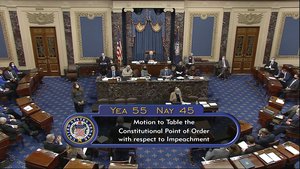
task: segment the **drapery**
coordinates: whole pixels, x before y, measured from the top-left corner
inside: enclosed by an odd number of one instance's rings
[[[158,14],[155,13],[154,9],[143,9],[141,13],[137,15],[134,11],[132,14],[132,22],[133,20],[132,29],[134,39],[133,56],[133,60],[144,60],[145,58],[145,52],[150,50],[155,51],[153,58],[158,61],[162,61],[164,59],[163,55],[164,57],[163,50],[164,52],[163,43],[165,36],[165,15],[163,12]]]

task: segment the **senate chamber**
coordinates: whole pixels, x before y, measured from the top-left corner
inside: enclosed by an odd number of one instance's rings
[[[151,169],[168,168],[172,169],[221,168],[299,168],[299,0],[115,0],[0,0],[0,168],[69,169],[75,168],[92,169]]]

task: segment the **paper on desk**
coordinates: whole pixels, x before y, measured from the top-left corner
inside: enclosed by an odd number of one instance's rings
[[[29,111],[33,109],[30,105],[27,106],[26,107],[25,105],[24,110]]]
[[[284,100],[282,99],[278,99],[280,98],[276,99],[276,103],[284,104]]]
[[[205,78],[201,76],[200,79],[203,80]]]
[[[282,159],[275,154],[276,153],[270,152],[272,153],[268,153],[268,155],[272,160],[276,162],[281,160]]]
[[[201,105],[206,104],[208,103],[205,101],[200,101],[199,104],[203,104]]]
[[[172,105],[172,103],[168,102],[164,103],[167,105]]]
[[[204,108],[205,107],[210,107],[210,105],[208,104],[202,104]]]
[[[163,78],[157,78],[158,81],[163,81]]]
[[[87,148],[83,148],[83,154],[86,154]]]
[[[238,145],[243,151],[247,149],[248,147],[247,143],[245,141],[241,141],[243,142],[238,143]]]
[[[276,115],[275,117],[282,120],[284,117],[283,115]]]
[[[265,161],[267,163],[273,162],[273,160],[266,154],[264,153],[258,156]]]
[[[209,103],[210,106],[217,106],[217,103]]]
[[[182,105],[190,105],[192,103],[188,102],[182,102]]]
[[[286,146],[285,149],[292,153],[294,155],[298,155],[299,153],[300,152],[293,147],[291,146]]]
[[[277,80],[276,79],[275,77],[269,77],[269,79],[273,80]]]

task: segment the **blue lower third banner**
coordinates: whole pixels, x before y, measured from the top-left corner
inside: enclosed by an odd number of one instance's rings
[[[67,143],[79,147],[97,147],[102,148],[106,147],[125,148],[129,148],[147,146],[170,146],[199,147],[207,148],[216,147],[226,147],[234,143],[238,140],[240,133],[240,126],[238,121],[232,115],[224,113],[204,113],[202,105],[100,105],[98,113],[85,113],[70,115],[65,121],[62,127],[63,136]]]

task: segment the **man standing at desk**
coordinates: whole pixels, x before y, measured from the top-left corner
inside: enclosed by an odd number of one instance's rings
[[[105,76],[107,74],[108,68],[110,64],[110,59],[106,56],[105,55],[103,52],[102,54],[97,61],[98,61],[100,74],[103,76]]]
[[[278,63],[276,62],[274,57],[272,57],[272,58],[264,67],[265,70],[274,75],[276,75],[278,72]]]

